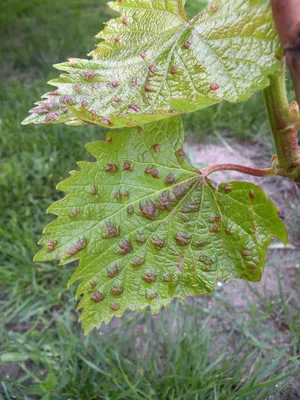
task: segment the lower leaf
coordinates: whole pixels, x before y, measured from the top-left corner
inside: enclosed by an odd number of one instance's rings
[[[96,158],[96,162],[79,162],[80,171],[71,171],[71,177],[59,184],[57,188],[67,193],[65,198],[53,204],[48,211],[59,216],[44,229],[46,236],[39,242],[45,245],[35,257],[35,261],[46,261],[56,259],[63,265],[79,259],[79,266],[68,283],[81,280],[77,292],[81,298],[78,309],[82,309],[81,318],[86,334],[103,322],[109,323],[114,316],[121,317],[126,310],[142,310],[149,306],[154,314],[169,305],[173,298],[182,298],[192,295],[202,295],[214,290],[218,279],[227,281],[231,278],[240,278],[251,281],[257,281],[261,279],[266,251],[272,236],[287,242],[287,233],[276,208],[268,199],[262,189],[248,182],[235,182],[225,183],[216,188],[213,182],[202,177],[201,173],[187,162],[183,149],[184,136],[181,117],[173,118],[146,125],[142,128],[127,128],[122,131],[108,132],[106,142],[98,141],[87,145],[88,151]]]

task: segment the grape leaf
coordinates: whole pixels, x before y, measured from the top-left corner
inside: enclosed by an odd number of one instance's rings
[[[268,75],[280,71],[281,65],[276,56],[280,48],[268,0],[215,0],[189,22],[184,9],[184,0],[123,0],[109,3],[110,7],[123,16],[110,21],[98,37],[103,40],[91,54],[92,60],[71,59],[54,67],[65,72],[60,77],[49,82],[58,88],[48,94],[31,110],[31,114],[23,123],[46,123],[91,124],[113,127],[134,126],[185,112],[191,112],[222,101],[237,102],[249,98],[255,91],[263,89],[269,85]]]
[[[176,117],[148,124],[141,128],[126,128],[122,131],[108,132],[106,142],[99,141],[88,144],[87,149],[96,158],[96,162],[79,162],[80,171],[71,171],[71,177],[59,184],[57,188],[67,193],[66,197],[50,206],[48,211],[59,216],[45,228],[46,236],[39,242],[45,245],[35,257],[35,261],[45,261],[59,259],[62,265],[79,259],[79,265],[69,283],[81,280],[76,295],[82,297],[78,307],[83,310],[81,316],[86,334],[103,322],[108,323],[115,314],[118,318],[127,310],[144,310],[148,305],[155,314],[164,306],[168,306],[173,298],[204,294],[214,290],[217,280],[227,281],[231,278],[241,278],[251,281],[260,281],[266,250],[273,235],[286,243],[287,235],[283,222],[279,219],[277,210],[260,188],[251,183],[239,182],[224,183],[217,189],[212,181],[203,178],[202,173],[188,164],[183,149],[183,133],[181,117]]]

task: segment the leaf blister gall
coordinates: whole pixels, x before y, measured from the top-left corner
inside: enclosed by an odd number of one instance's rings
[[[166,178],[165,183],[168,185],[174,184],[176,180],[174,174],[170,173],[171,174],[168,174]]]
[[[81,239],[77,241],[74,246],[70,248],[67,252],[67,256],[70,257],[77,254],[78,252],[82,250],[86,247],[86,243],[85,239]]]
[[[47,247],[50,252],[52,252],[55,248],[57,244],[57,241],[56,240],[52,240],[48,242]]]
[[[124,240],[124,241],[120,243],[120,253],[121,255],[125,255],[131,252],[132,250],[131,242],[128,240]]]
[[[120,265],[116,264],[112,266],[107,272],[108,277],[112,278],[116,277],[119,273],[119,266]]]
[[[144,276],[143,275],[143,279],[148,283],[151,284],[155,282],[156,280],[156,273],[154,272],[146,272]]]
[[[183,246],[187,246],[191,241],[191,235],[181,232],[177,232],[175,236],[175,239],[178,245]]]
[[[106,173],[107,172],[111,172],[114,173],[118,171],[118,168],[116,164],[107,164],[104,169]]]
[[[102,293],[98,291],[99,292],[95,292],[91,297],[91,300],[95,302],[99,302],[103,301],[105,297]]]
[[[120,286],[115,286],[113,287],[112,287],[111,291],[112,295],[117,296],[121,295],[123,292],[123,288]]]
[[[106,224],[106,227],[105,232],[103,236],[105,238],[112,238],[120,236],[120,228],[115,225],[117,224],[110,223],[110,222]]]
[[[127,214],[129,215],[133,215],[135,211],[134,212],[134,208],[133,205],[129,205],[127,208]]]
[[[150,200],[140,204],[139,206],[140,210],[145,217],[151,220],[154,220],[157,215],[157,209],[154,203]]]

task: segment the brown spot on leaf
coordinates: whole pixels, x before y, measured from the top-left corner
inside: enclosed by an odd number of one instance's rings
[[[226,228],[225,231],[227,235],[230,235],[231,233],[231,229],[230,228]]]
[[[242,257],[245,258],[249,256],[250,254],[249,250],[248,249],[244,249],[242,252]]]
[[[148,299],[151,300],[153,300],[157,298],[157,293],[152,293],[148,295]]]
[[[117,304],[113,303],[110,305],[111,310],[116,312],[117,311],[119,310],[119,306]]]
[[[183,44],[184,49],[189,49],[191,45],[191,43],[188,39],[184,44],[184,46]]]
[[[174,184],[175,182],[175,178],[173,174],[171,172],[166,178],[165,183],[169,185],[170,184]]]
[[[213,91],[215,91],[219,89],[219,85],[216,83],[211,83],[210,85],[210,89]]]
[[[52,240],[48,242],[47,247],[50,252],[54,250],[57,244],[57,241],[56,240]]]
[[[128,106],[129,108],[130,109],[136,112],[138,112],[139,108],[136,104],[132,104]]]
[[[156,204],[157,208],[160,210],[165,210],[169,211],[171,208],[171,203],[169,195],[169,193],[165,191],[166,192],[163,192],[161,196],[157,199]]]
[[[133,268],[134,267],[139,267],[141,266],[145,263],[145,259],[141,257],[138,257],[134,259],[132,263]]]
[[[176,66],[173,66],[171,70],[171,74],[173,74],[173,75],[177,73],[178,71],[178,67],[179,69],[178,65],[174,65]]]
[[[105,118],[103,119],[101,119],[100,122],[105,125],[107,126],[111,126],[112,124],[113,123],[109,120]]]
[[[142,59],[145,59],[147,56],[147,52],[142,52],[140,55]]]
[[[228,193],[232,191],[232,186],[230,184],[226,184],[223,188],[224,192]]]
[[[90,284],[90,285],[93,289],[96,285],[96,282],[95,281],[91,281]]]
[[[107,272],[108,277],[112,278],[117,276],[119,272],[119,266],[116,264],[110,268]]]
[[[123,240],[125,241],[121,242],[119,246],[120,246],[120,253],[121,255],[125,255],[131,252],[132,250],[131,242],[128,240]]]
[[[94,196],[97,196],[98,194],[98,187],[94,185],[94,187],[93,185],[89,193]]]
[[[122,195],[120,191],[119,191],[115,193],[114,196],[116,199],[116,200],[121,201],[122,199]]]
[[[111,172],[114,173],[118,171],[118,168],[116,164],[107,164],[104,169],[106,173],[107,172]]]
[[[83,74],[84,78],[87,79],[91,79],[95,77],[96,75],[95,71],[84,71]]]
[[[114,97],[113,102],[115,103],[119,103],[120,99],[118,97]]]
[[[72,104],[73,102],[73,97],[70,95],[66,95],[60,98],[60,103],[67,104]]]
[[[127,208],[127,211],[128,215],[133,215],[134,213],[134,209],[133,205],[129,205]]]
[[[183,246],[185,246],[189,244],[191,240],[191,236],[188,234],[180,232],[179,232],[175,235],[175,239],[178,245]]]
[[[138,244],[142,244],[146,242],[146,238],[141,234],[142,235],[137,236],[136,241]]]
[[[207,242],[203,241],[196,241],[194,244],[195,247],[200,248],[201,248],[207,245]]]
[[[157,209],[153,202],[150,200],[148,200],[148,201],[144,203],[140,203],[139,206],[140,210],[145,217],[151,220],[154,220],[156,216],[157,212]]]
[[[150,85],[146,85],[145,87],[145,91],[147,92],[151,92],[151,90],[152,90]]]
[[[86,244],[85,239],[79,239],[74,246],[68,250],[67,255],[69,257],[70,257],[76,254],[80,251],[85,248]]]
[[[123,293],[123,288],[119,286],[114,286],[116,287],[112,287],[111,292],[113,295],[119,295]]]
[[[112,238],[120,236],[120,231],[119,227],[118,227],[114,224],[109,222],[109,223],[106,224],[106,231],[104,235],[102,236],[105,238]]]
[[[75,217],[81,213],[76,209],[72,209],[70,213],[69,212],[70,217]]]
[[[112,143],[113,140],[112,137],[107,137],[106,140],[107,143]]]
[[[168,281],[169,283],[170,279],[169,275],[165,275],[163,278],[163,281],[167,283]]]
[[[184,149],[179,149],[176,153],[177,159],[181,162],[185,160],[186,159],[186,155],[184,151],[182,150]]]
[[[159,171],[154,167],[148,167],[147,169],[146,167],[145,174],[151,175],[154,178],[158,178],[159,176]]]
[[[105,297],[103,293],[102,295],[102,293],[98,291],[96,292],[91,296],[91,300],[95,302],[99,302],[103,301]]]
[[[155,152],[159,152],[160,150],[160,144],[157,144],[157,143],[152,146],[152,147]]]
[[[48,94],[52,96],[56,96],[61,94],[59,90],[58,89],[53,91],[52,91],[48,93]]]
[[[117,43],[120,43],[121,39],[120,35],[117,35],[115,39],[116,44]]]
[[[161,250],[165,245],[165,241],[162,239],[153,239],[153,243],[155,247],[159,250]]]
[[[47,114],[47,116],[45,118],[45,123],[50,123],[56,121],[58,119],[59,113],[58,111],[54,111]]]
[[[113,81],[112,83],[111,81],[111,85],[113,88],[117,88],[119,85],[119,83],[117,81]]]
[[[212,261],[209,259],[205,259],[207,258],[200,257],[199,261],[208,266],[212,265]]]
[[[149,66],[149,70],[152,74],[153,73],[157,72],[157,68],[153,65],[151,65]]]
[[[222,221],[222,217],[220,216],[214,216],[210,218],[210,222],[217,223]]]
[[[200,205],[197,203],[193,203],[195,202],[191,201],[189,202],[184,206],[183,211],[183,212],[188,213],[199,212],[200,208]]]
[[[82,109],[83,108],[86,108],[87,104],[87,102],[83,100],[81,104]]]
[[[156,277],[155,273],[151,272],[147,272],[144,276],[143,278],[146,282],[150,284],[155,282],[156,281]]]
[[[255,199],[255,194],[253,190],[250,190],[249,195],[250,199]]]
[[[182,184],[177,186],[172,190],[174,197],[175,195],[176,200],[180,200],[187,192],[189,188],[189,186],[185,184]]]
[[[209,230],[210,232],[215,233],[219,232],[219,228],[220,229],[218,225],[216,224],[214,224]]]
[[[122,22],[124,25],[127,25],[128,21],[129,20],[125,17],[123,17]]]
[[[123,170],[127,171],[131,170],[131,164],[129,162],[125,162],[123,166]]]

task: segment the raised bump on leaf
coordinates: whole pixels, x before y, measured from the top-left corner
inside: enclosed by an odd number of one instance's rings
[[[57,244],[57,241],[56,240],[52,240],[48,242],[47,246],[49,250],[49,251],[53,251],[55,248]]]
[[[104,300],[105,296],[100,292],[96,292],[91,296],[91,300],[94,302],[100,302]]]
[[[132,250],[131,242],[128,240],[123,240],[125,241],[121,242],[119,246],[120,246],[120,253],[121,255],[125,255],[131,252]]]

